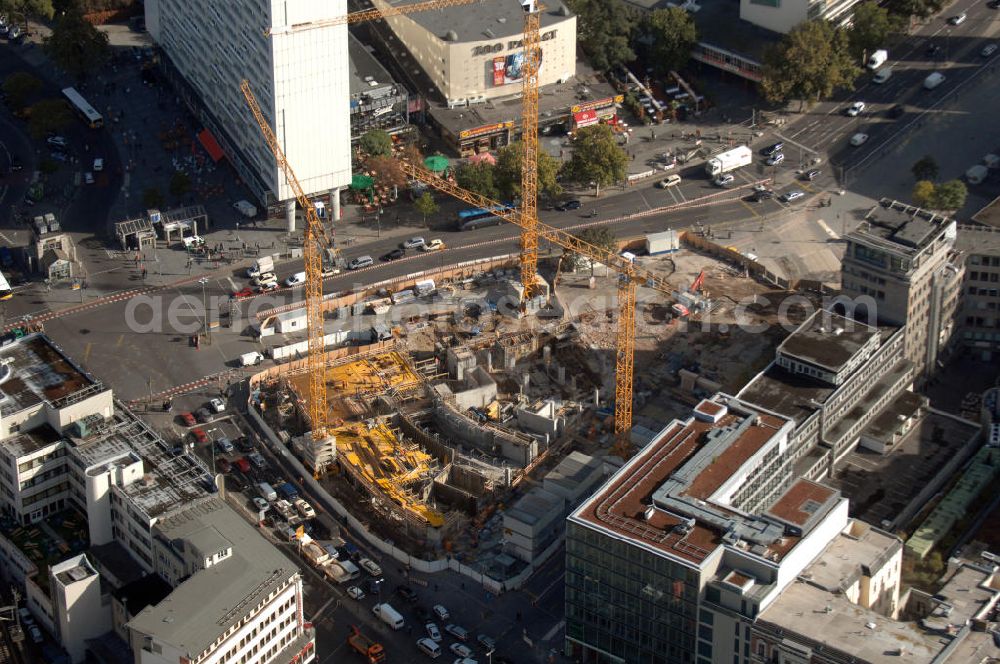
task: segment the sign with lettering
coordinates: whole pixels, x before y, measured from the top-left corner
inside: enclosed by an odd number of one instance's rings
[[[505,48],[504,42],[497,42],[493,44],[477,45],[472,48],[472,55],[475,56],[489,55],[503,52]],[[523,48],[523,40],[507,40],[506,47],[507,50],[514,50]],[[540,34],[540,41],[546,41],[556,38],[557,30],[550,30]]]
[[[462,139],[475,137],[493,133],[504,129],[508,129],[514,125],[513,121],[508,121],[506,122],[498,123],[461,131],[460,136]]]
[[[579,113],[584,111],[601,109],[616,103],[622,103],[623,99],[623,95],[617,95],[617,96],[605,98],[591,102],[575,105],[571,109],[571,113]]]

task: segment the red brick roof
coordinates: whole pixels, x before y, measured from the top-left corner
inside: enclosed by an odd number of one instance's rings
[[[784,521],[802,527],[806,524],[820,506],[824,505],[836,492],[836,490],[805,479],[799,479],[787,489],[783,495],[768,509],[768,513]]]

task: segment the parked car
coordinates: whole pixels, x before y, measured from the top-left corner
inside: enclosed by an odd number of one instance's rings
[[[35,644],[39,644],[43,643],[44,639],[41,631],[37,625],[31,625],[28,630],[31,636],[32,640]]]
[[[366,557],[357,562],[361,568],[374,577],[378,577],[382,576],[382,571],[379,565],[370,559]]]
[[[984,46],[980,52],[981,57],[987,58],[991,56],[996,52],[998,47],[997,44],[989,44]]]
[[[279,286],[276,281],[266,281],[258,285],[257,292],[264,293],[276,290]]]
[[[347,266],[349,270],[354,270],[372,266],[375,263],[371,256],[366,255],[351,260]]]
[[[440,620],[444,621],[450,619],[450,613],[442,604],[437,604],[432,607],[433,612]]]
[[[496,646],[496,640],[484,634],[480,634],[476,637],[478,642],[486,651],[495,650]]]
[[[778,152],[773,154],[767,159],[766,164],[769,165],[777,165],[782,163],[785,159],[785,154]]]
[[[463,644],[459,643],[452,643],[449,647],[452,653],[462,658],[471,657],[472,651],[469,647]]]
[[[400,248],[396,248],[388,252],[380,257],[380,260],[385,261],[392,261],[400,259],[405,256],[405,250]]]
[[[821,175],[821,171],[817,169],[812,169],[802,174],[802,179],[808,181],[812,181],[816,179]]]
[[[779,142],[767,147],[762,150],[761,154],[765,156],[771,156],[781,151],[784,147],[783,142]]]
[[[290,288],[305,283],[306,279],[306,272],[298,272],[288,277],[285,281],[285,286]]]
[[[432,622],[428,622],[425,626],[425,630],[429,638],[436,642],[440,643],[442,641],[442,637],[439,629],[436,623]]]
[[[255,496],[251,499],[254,505],[258,511],[262,511],[268,509],[269,503],[263,498],[259,496]]]
[[[206,408],[202,407],[195,411],[195,416],[198,422],[203,423],[207,423],[212,420],[211,412]]]
[[[104,162],[103,158],[95,158],[93,161],[92,170],[95,172],[99,172],[103,171],[104,166]]]
[[[425,242],[424,238],[420,237],[414,237],[408,239],[401,244],[401,248],[405,250],[414,249],[418,249],[424,246]]]
[[[183,421],[184,425],[188,427],[192,427],[196,425],[196,420],[194,416],[191,412],[182,412],[180,415],[181,420]]]
[[[94,174],[88,171],[84,173],[84,182],[89,185],[94,184],[95,180],[93,175]]]
[[[60,148],[64,148],[68,146],[67,140],[64,137],[56,135],[58,136],[52,136],[47,138],[47,144],[51,146]]]
[[[680,184],[682,180],[681,176],[677,174],[673,174],[668,177],[658,182],[657,185],[660,188],[666,188]]]
[[[224,457],[216,457],[216,466],[220,473],[229,473],[232,467],[231,463]]]
[[[232,454],[235,450],[234,446],[228,438],[224,437],[215,440],[216,447],[222,452],[226,454]]]
[[[570,211],[579,209],[582,205],[581,201],[576,199],[572,199],[564,202],[559,205],[557,205],[555,209],[558,211]]]
[[[862,145],[868,140],[869,136],[868,134],[862,132],[858,132],[853,135],[850,140],[850,145],[857,147]]]
[[[230,296],[231,299],[241,299],[251,297],[255,294],[255,290],[251,287],[245,287],[241,289],[232,293]]]
[[[963,24],[967,19],[967,12],[962,12],[953,16],[948,19],[948,23],[953,26],[957,26]]]
[[[860,115],[866,108],[866,103],[859,101],[852,103],[846,110],[846,115],[853,117]]]
[[[366,596],[363,590],[357,586],[351,586],[347,587],[347,593],[350,598],[357,600],[361,600]]]
[[[724,173],[715,178],[714,183],[717,186],[723,187],[727,186],[735,181],[735,176],[730,173]]]
[[[788,203],[796,200],[805,196],[804,192],[797,190],[792,190],[785,193],[780,197],[782,201]]]
[[[454,624],[449,624],[445,626],[445,631],[458,640],[464,642],[468,640],[468,632],[463,628]]]
[[[445,245],[443,241],[439,239],[434,239],[421,246],[421,250],[428,252],[438,250],[445,248]]]
[[[765,200],[772,199],[775,195],[772,190],[764,189],[765,190],[757,191],[753,194],[752,199],[753,202],[761,202]]]
[[[925,51],[926,55],[931,56],[935,56],[942,51],[942,46],[935,44],[930,44]]]
[[[190,432],[195,441],[199,444],[206,444],[210,441],[207,435],[201,428],[193,428]]]
[[[396,587],[396,594],[409,603],[415,603],[418,598],[416,592],[408,586],[401,585]]]
[[[226,407],[225,403],[222,399],[218,398],[214,398],[209,401],[209,407],[216,413],[220,413],[224,412]]]

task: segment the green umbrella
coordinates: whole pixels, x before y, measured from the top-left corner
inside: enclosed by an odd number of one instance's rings
[[[354,174],[352,177],[352,181],[350,187],[355,190],[366,190],[371,188],[374,184],[374,179],[369,176],[361,174]]]
[[[425,158],[424,163],[427,168],[433,172],[441,172],[446,170],[449,166],[449,162],[447,158],[441,155],[433,155]]]

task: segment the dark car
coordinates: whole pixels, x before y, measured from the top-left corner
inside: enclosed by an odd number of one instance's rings
[[[231,463],[226,458],[219,456],[216,460],[216,466],[219,471],[223,473],[227,473],[231,471],[232,467]]]
[[[415,603],[418,598],[416,592],[411,588],[407,586],[401,585],[396,588],[396,594],[406,601],[410,603]]]
[[[817,179],[821,175],[821,171],[817,169],[813,169],[806,172],[802,175],[802,179],[807,181],[811,181]]]
[[[573,199],[556,206],[556,210],[561,211],[570,211],[579,209],[582,205],[581,201]]]
[[[382,256],[381,259],[383,261],[391,261],[399,259],[405,257],[405,250],[398,248],[390,251]]]
[[[760,153],[765,156],[771,156],[781,151],[784,147],[783,142],[779,142],[765,148]]]
[[[897,119],[901,117],[906,113],[905,108],[902,104],[897,104],[889,109],[887,112],[887,116],[892,119]]]
[[[211,419],[211,414],[207,408],[202,407],[196,410],[195,415],[198,422],[203,423],[208,423]]]
[[[926,55],[930,56],[934,56],[938,54],[938,53],[942,51],[942,46],[935,44],[930,44],[926,50]]]
[[[754,193],[751,199],[755,202],[759,202],[770,199],[774,198],[775,193],[771,190],[762,190]]]

